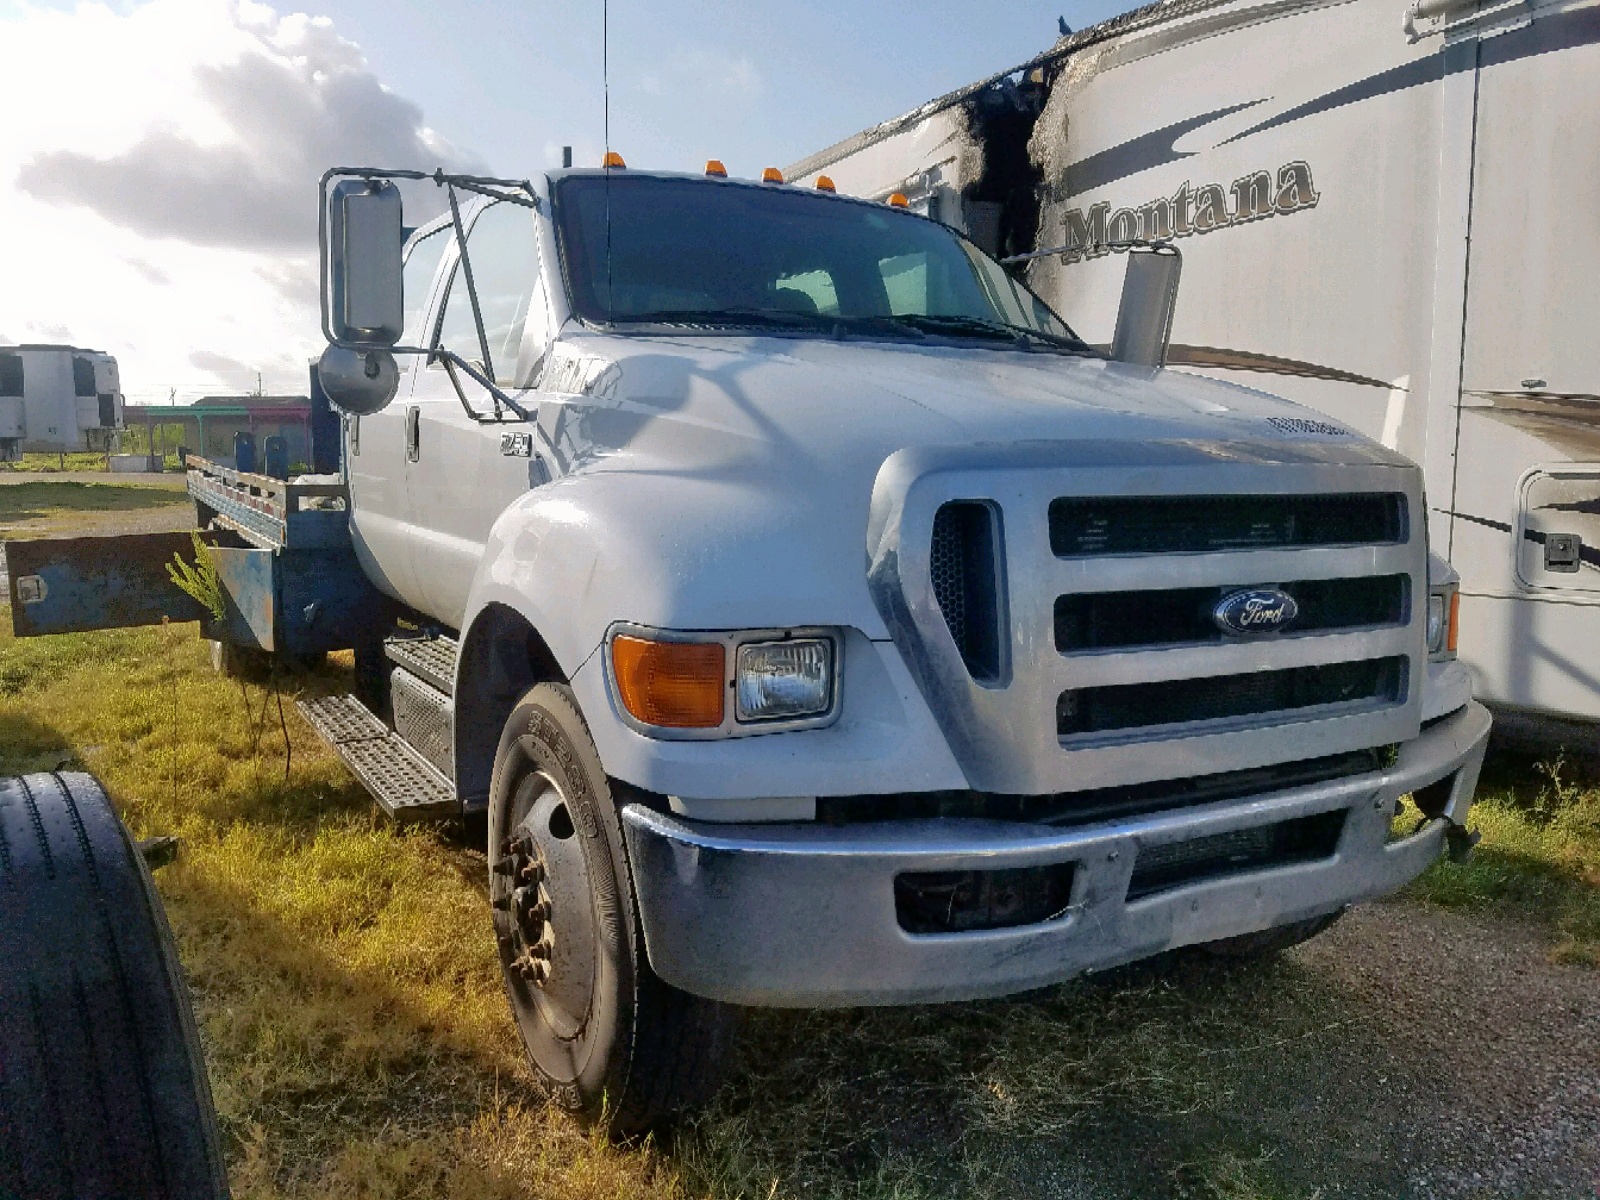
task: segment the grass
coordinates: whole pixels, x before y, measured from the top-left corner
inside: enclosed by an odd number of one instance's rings
[[[1411,887],[1410,895],[1445,907],[1510,914],[1546,927],[1555,941],[1550,955],[1556,960],[1600,967],[1600,788],[1569,763],[1564,754],[1539,760],[1525,753],[1501,752],[1488,759],[1470,822],[1482,831],[1483,841],[1466,867],[1435,866]]]
[[[136,835],[178,834],[180,858],[158,875],[196,1001],[236,1196],[243,1200],[572,1197],[678,1200],[693,1197],[893,1197],[1059,1195],[1180,1197],[1186,1200],[1312,1200],[1327,1179],[1361,1194],[1392,1194],[1389,1164],[1345,1150],[1381,1127],[1368,1108],[1414,1035],[1362,1013],[1327,969],[1298,955],[1239,969],[1184,954],[1005,1001],[917,1009],[749,1013],[729,1086],[667,1145],[611,1147],[537,1101],[502,998],[486,909],[483,856],[446,828],[399,832],[378,819],[366,795],[299,719],[291,697],[349,687],[349,661],[286,678],[283,726],[272,693],[216,677],[193,625],[14,641],[0,608],[0,775],[81,764],[101,777]],[[1422,903],[1507,912],[1549,938],[1559,957],[1594,964],[1600,891],[1600,797],[1565,766],[1499,758],[1484,778],[1483,845],[1470,868],[1437,867],[1411,889]],[[1345,1128],[1296,1126],[1297,1112],[1330,1090],[1358,1095]],[[1371,1071],[1339,1076],[1331,1065],[1353,1046],[1375,1048]],[[83,493],[57,490],[28,502],[38,513],[68,509]]]
[[[0,539],[11,540],[28,537],[108,531],[97,527],[96,517],[119,529],[140,513],[188,505],[189,498],[179,478],[174,486],[34,481],[11,484],[0,483]]]
[[[107,456],[105,452],[75,451],[62,453],[29,452],[22,455],[20,459],[0,464],[0,472],[11,471],[40,472],[107,471]]]

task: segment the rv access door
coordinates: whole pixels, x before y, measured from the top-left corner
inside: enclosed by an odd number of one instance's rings
[[[1501,20],[1482,22],[1476,32],[1477,85],[1462,375],[1462,405],[1453,551],[1456,562],[1493,562],[1489,577],[1466,581],[1473,591],[1575,600],[1600,593],[1600,292],[1595,283],[1600,261],[1600,3],[1521,5]]]

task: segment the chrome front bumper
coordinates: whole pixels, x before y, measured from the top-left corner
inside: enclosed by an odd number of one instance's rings
[[[1081,972],[1135,960],[1164,950],[1277,926],[1399,889],[1439,858],[1449,822],[1466,821],[1491,725],[1488,710],[1473,702],[1403,745],[1395,763],[1384,771],[1243,799],[1070,828],[976,819],[945,818],[852,825],[719,825],[686,821],[634,804],[622,813],[651,965],[664,980],[689,992],[739,1004],[812,1007],[933,1002],[996,996],[1059,982]],[[905,933],[897,921],[893,879],[900,873],[998,869],[1075,863],[1070,906],[1050,921],[999,930],[923,935]],[[1332,857],[1208,879],[1130,901],[1128,887],[1140,849],[1338,810],[1349,811]],[[1396,798],[1454,774],[1446,814],[1404,839],[1389,841]]]

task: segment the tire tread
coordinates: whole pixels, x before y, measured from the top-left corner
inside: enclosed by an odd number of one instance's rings
[[[198,1037],[171,936],[149,872],[97,783],[84,774],[43,774],[0,780],[0,1045],[0,1193],[42,1198],[145,1197],[154,1199],[227,1196],[219,1138]]]

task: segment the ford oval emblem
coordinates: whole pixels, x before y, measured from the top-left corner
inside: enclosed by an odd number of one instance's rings
[[[1283,631],[1294,622],[1299,612],[1298,604],[1292,596],[1278,588],[1257,588],[1231,592],[1216,603],[1212,611],[1213,621],[1222,632],[1238,636],[1261,635]]]

